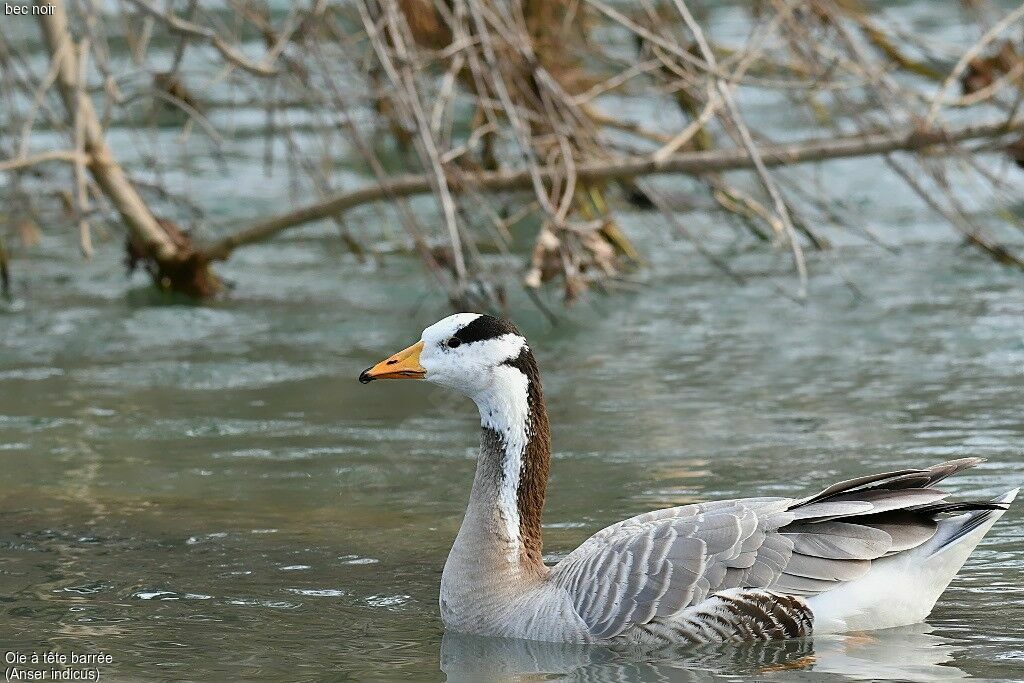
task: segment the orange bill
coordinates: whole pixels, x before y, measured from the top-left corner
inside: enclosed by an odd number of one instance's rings
[[[377,379],[421,379],[425,377],[426,371],[420,364],[420,355],[425,343],[422,340],[393,355],[361,373],[358,380],[364,384]]]

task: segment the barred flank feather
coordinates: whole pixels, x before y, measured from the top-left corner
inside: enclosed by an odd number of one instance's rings
[[[926,469],[908,469],[845,480],[805,499],[759,498],[712,502],[654,511],[624,521],[600,531],[553,569],[550,579],[565,590],[596,641],[618,638],[709,642],[802,636],[811,632],[813,614],[806,601],[867,576],[876,562],[899,557],[929,542],[940,527],[938,519],[947,513],[968,511],[969,516],[943,539],[942,546],[955,542],[1005,508],[1008,501],[945,503],[946,493],[931,487],[942,479],[981,462],[976,457],[943,463]]]

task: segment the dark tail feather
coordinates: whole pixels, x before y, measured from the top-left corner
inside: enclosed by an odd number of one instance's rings
[[[932,551],[932,555],[950,546],[993,518],[1001,516],[1006,511],[1020,489],[1014,489],[999,497],[990,501],[982,502],[940,503],[922,506],[914,511],[931,515],[955,512],[961,512],[966,514],[947,520],[950,524],[962,519],[962,522],[948,531],[948,537],[943,539],[939,545]]]

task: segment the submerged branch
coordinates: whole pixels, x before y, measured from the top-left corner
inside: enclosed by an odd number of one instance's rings
[[[768,167],[773,167],[883,154],[899,151],[921,151],[930,147],[948,147],[961,142],[1024,132],[1024,118],[945,129],[924,130],[909,128],[898,131],[814,139],[796,143],[759,146],[762,163]],[[226,259],[236,248],[263,241],[291,228],[340,214],[353,208],[388,198],[427,194],[433,191],[436,179],[433,175],[419,174],[395,177],[379,184],[339,193],[320,201],[261,222],[209,245],[203,252],[211,259]],[[754,169],[754,162],[745,148],[675,154],[660,162],[647,158],[587,162],[576,165],[576,175],[581,182],[625,179],[663,174],[702,175],[707,173]],[[472,185],[475,190],[492,192],[530,189],[535,181],[530,169],[511,171],[483,171],[472,175]],[[464,193],[469,187],[452,179],[449,186],[453,193]],[[544,166],[540,171],[542,179],[549,182],[557,172]]]

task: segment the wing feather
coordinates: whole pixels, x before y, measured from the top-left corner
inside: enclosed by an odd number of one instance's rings
[[[921,469],[906,469],[849,479],[829,486],[817,494],[801,499],[759,498],[719,501],[653,511],[623,521],[597,532],[553,569],[548,579],[565,592],[573,607],[596,639],[614,638],[634,626],[679,618],[721,591],[768,589],[782,595],[811,596],[864,576],[875,559],[914,548],[933,536],[937,527],[933,516],[955,508],[956,504],[942,503],[947,493],[928,487],[981,461],[969,457]]]
[[[833,588],[840,584],[839,582],[816,579],[793,575],[787,573],[782,575],[771,587],[772,590],[776,590],[780,592],[792,595],[806,596],[815,595]]]
[[[844,560],[820,557],[794,552],[785,569],[786,574],[829,581],[851,581],[864,575],[869,569],[871,564],[870,560]]]
[[[865,502],[871,505],[871,515],[891,510],[902,509],[916,505],[923,505],[936,502],[947,497],[947,493],[932,489],[901,489],[895,490],[881,489],[849,493],[837,496],[836,501],[841,502],[849,501],[854,502]]]
[[[794,519],[798,520],[807,519],[820,519],[825,520],[845,516],[868,513],[873,509],[873,505],[865,501],[844,501],[840,502],[828,501],[812,503],[796,509],[794,513]]]
[[[783,533],[793,542],[795,552],[818,557],[853,560],[869,560],[878,558],[888,552],[892,545],[892,537],[887,533],[872,527],[835,521],[816,523],[802,523],[787,526]]]

